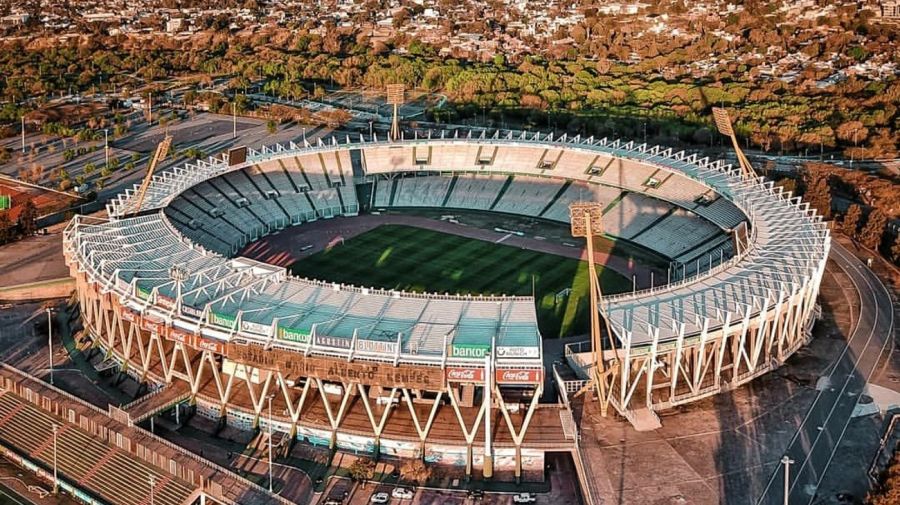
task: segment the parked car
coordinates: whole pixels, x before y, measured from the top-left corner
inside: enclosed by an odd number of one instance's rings
[[[402,500],[409,500],[413,499],[414,495],[413,491],[411,489],[400,487],[398,487],[393,489],[391,494],[394,498]]]
[[[323,505],[342,505],[343,502],[341,500],[333,499],[328,499],[323,502]]]
[[[388,503],[389,499],[389,495],[385,492],[380,492],[371,496],[370,502],[376,504],[384,504]]]
[[[532,493],[520,493],[513,496],[513,503],[532,503],[536,502],[536,496]]]

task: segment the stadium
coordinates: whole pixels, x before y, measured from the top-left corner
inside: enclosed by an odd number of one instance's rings
[[[724,162],[646,144],[523,132],[469,133],[432,130],[394,140],[361,137],[231,151],[230,155],[192,163],[153,177],[144,194],[132,189],[109,203],[107,220],[76,217],[64,232],[64,250],[77,290],[84,327],[83,344],[100,349],[125,372],[154,391],[128,410],[134,423],[176,404],[191,404],[197,413],[237,427],[277,431],[283,438],[341,449],[465,466],[467,473],[542,472],[546,451],[577,451],[577,429],[568,400],[595,376],[604,384],[597,399],[641,429],[658,425],[657,412],[737,387],[779,366],[807,341],[818,312],[816,298],[831,243],[827,225],[805,203],[760,178],[749,177]],[[428,212],[453,219],[460,213],[513,216],[568,229],[571,205],[586,201],[600,204],[604,234],[611,243],[609,268],[619,280],[615,295],[605,286],[597,309],[608,327],[605,348],[594,354],[589,343],[566,345],[563,361],[546,354],[541,309],[543,298],[489,287],[489,276],[482,292],[450,293],[342,282],[333,277],[351,268],[315,269],[308,279],[292,275],[281,263],[250,258],[246,253],[277,232],[409,211]],[[655,265],[633,264],[633,254],[615,264],[619,246],[657,260]],[[409,250],[426,249],[429,240],[418,238]],[[551,299],[573,295],[554,286]],[[399,242],[402,229],[382,242]],[[514,229],[500,229],[509,237],[522,233]]]

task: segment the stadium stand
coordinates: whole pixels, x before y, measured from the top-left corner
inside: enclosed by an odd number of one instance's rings
[[[538,194],[547,194],[546,206],[524,204],[528,214],[564,222],[566,205],[587,190],[604,203],[604,229],[607,234],[651,246],[672,258],[684,274],[667,285],[605,298],[601,308],[622,350],[623,367],[614,402],[622,413],[675,406],[742,383],[782,362],[808,338],[808,328],[815,315],[815,300],[830,245],[829,233],[820,218],[769,182],[744,177],[729,165],[670,149],[625,141],[503,131],[471,133],[431,132],[398,141],[334,139],[310,147],[280,146],[249,151],[247,165],[281,163],[296,192],[334,190],[335,175],[347,171],[336,152],[349,150],[375,185],[371,198],[376,207],[438,200],[444,185],[429,176],[410,178],[409,173],[439,173],[448,180],[443,208],[507,211]],[[365,359],[429,365],[477,362],[448,356],[448,346],[484,346],[506,338],[510,342],[538,342],[532,315],[520,317],[515,302],[398,294],[284,278],[284,272],[243,258],[223,259],[187,241],[205,227],[179,233],[187,221],[219,220],[218,226],[242,229],[241,244],[256,233],[253,203],[245,208],[222,201],[225,189],[216,178],[229,171],[246,169],[211,162],[154,179],[152,194],[142,205],[148,216],[123,219],[123,211],[134,195],[128,192],[109,205],[110,223],[94,224],[78,217],[66,231],[66,256],[77,267],[83,307],[95,302],[89,286],[101,285],[123,304],[142,307],[145,315],[168,315],[174,327],[195,328],[204,338],[268,343],[314,355],[337,356],[352,364],[355,356],[344,348],[361,334],[374,339],[401,339],[400,357],[385,351]],[[358,297],[422,298],[417,319],[383,317],[393,309],[389,300],[359,301]],[[731,247],[727,231],[746,220],[751,246],[732,258],[723,257]],[[179,288],[159,273],[184,262],[204,268],[203,276],[189,275]],[[529,192],[518,185],[539,176],[556,178],[553,190]],[[181,299],[189,313],[160,309],[159,295]],[[686,357],[710,353],[715,349],[725,350],[698,370]],[[274,333],[279,326],[299,336],[300,344],[277,340]],[[265,335],[237,325],[245,316],[270,331]],[[320,328],[337,333],[329,344],[312,339]],[[184,194],[189,201],[170,212],[170,203]],[[313,205],[333,206],[333,196],[325,195]],[[785,328],[790,331],[761,331],[762,325]],[[395,309],[415,311],[416,301]],[[165,208],[171,219],[149,212]],[[362,319],[357,310],[378,312]],[[152,248],[142,245],[151,236],[156,242]],[[130,238],[148,226],[136,243]],[[349,213],[343,205],[335,214]],[[209,191],[208,200],[196,196]],[[407,194],[421,191],[429,196]]]
[[[558,192],[565,182],[559,179],[539,178],[518,176],[513,178],[510,185],[493,206],[492,210],[496,211],[533,216],[539,216],[543,210]]]
[[[268,493],[264,489],[226,469],[197,456],[134,425],[114,413],[117,409],[112,406],[108,412],[5,364],[0,367],[0,444],[39,465],[52,476],[53,448],[53,425],[58,425],[56,454],[60,480],[107,503],[145,505],[150,502],[150,476],[154,479],[153,503],[177,505],[200,503],[200,495],[206,495],[207,501],[226,504],[251,503],[288,505],[288,500]]]

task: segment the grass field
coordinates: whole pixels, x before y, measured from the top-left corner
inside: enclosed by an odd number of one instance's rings
[[[363,286],[419,292],[474,294],[531,295],[533,287],[538,306],[538,318],[542,334],[549,338],[587,332],[589,328],[587,278],[587,264],[582,261],[409,226],[385,225],[347,240],[342,244],[294,263],[290,268],[295,275]],[[608,294],[631,290],[631,281],[612,271],[600,269],[601,288]],[[569,295],[556,295],[571,288]]]

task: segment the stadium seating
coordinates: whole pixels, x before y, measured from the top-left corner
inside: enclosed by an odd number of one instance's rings
[[[699,219],[682,209],[676,209],[673,213],[632,238],[633,241],[670,258],[674,258],[695,246],[719,234],[720,230],[709,222]]]
[[[569,214],[569,207],[571,203],[579,201],[589,201],[598,202],[605,206],[613,202],[620,197],[622,190],[618,188],[581,182],[573,182],[560,197],[551,204],[540,216],[546,219],[568,223],[570,221]]]
[[[136,459],[96,438],[36,407],[10,393],[0,393],[0,439],[8,445],[26,453],[29,458],[39,460],[49,469],[52,465],[54,453],[52,444],[54,423],[59,427],[57,438],[56,459],[61,477],[75,483],[80,487],[88,490],[110,503],[119,503],[127,505],[141,505],[147,503],[150,492],[149,476],[154,478],[154,502],[163,505],[183,505],[193,492],[191,486],[173,478],[154,467]]]
[[[722,197],[717,197],[711,204],[698,204],[688,207],[691,211],[705,218],[726,230],[734,228],[741,222],[745,220],[745,216],[733,203]]]
[[[631,239],[646,228],[672,211],[673,207],[665,202],[634,193],[628,193],[618,201],[614,201],[613,206],[605,208],[604,219],[604,230],[606,234],[627,239]]]
[[[397,179],[396,182],[397,187],[393,206],[400,207],[440,207],[446,196],[452,180],[452,177],[429,176],[424,177],[408,177]]]
[[[501,189],[507,181],[508,176],[499,175],[479,176],[471,174],[465,174],[459,176],[444,207],[474,210],[488,210],[496,199]]]
[[[523,176],[516,176],[491,210],[531,216],[539,216],[543,210],[563,186],[564,182],[559,179],[540,178]]]

